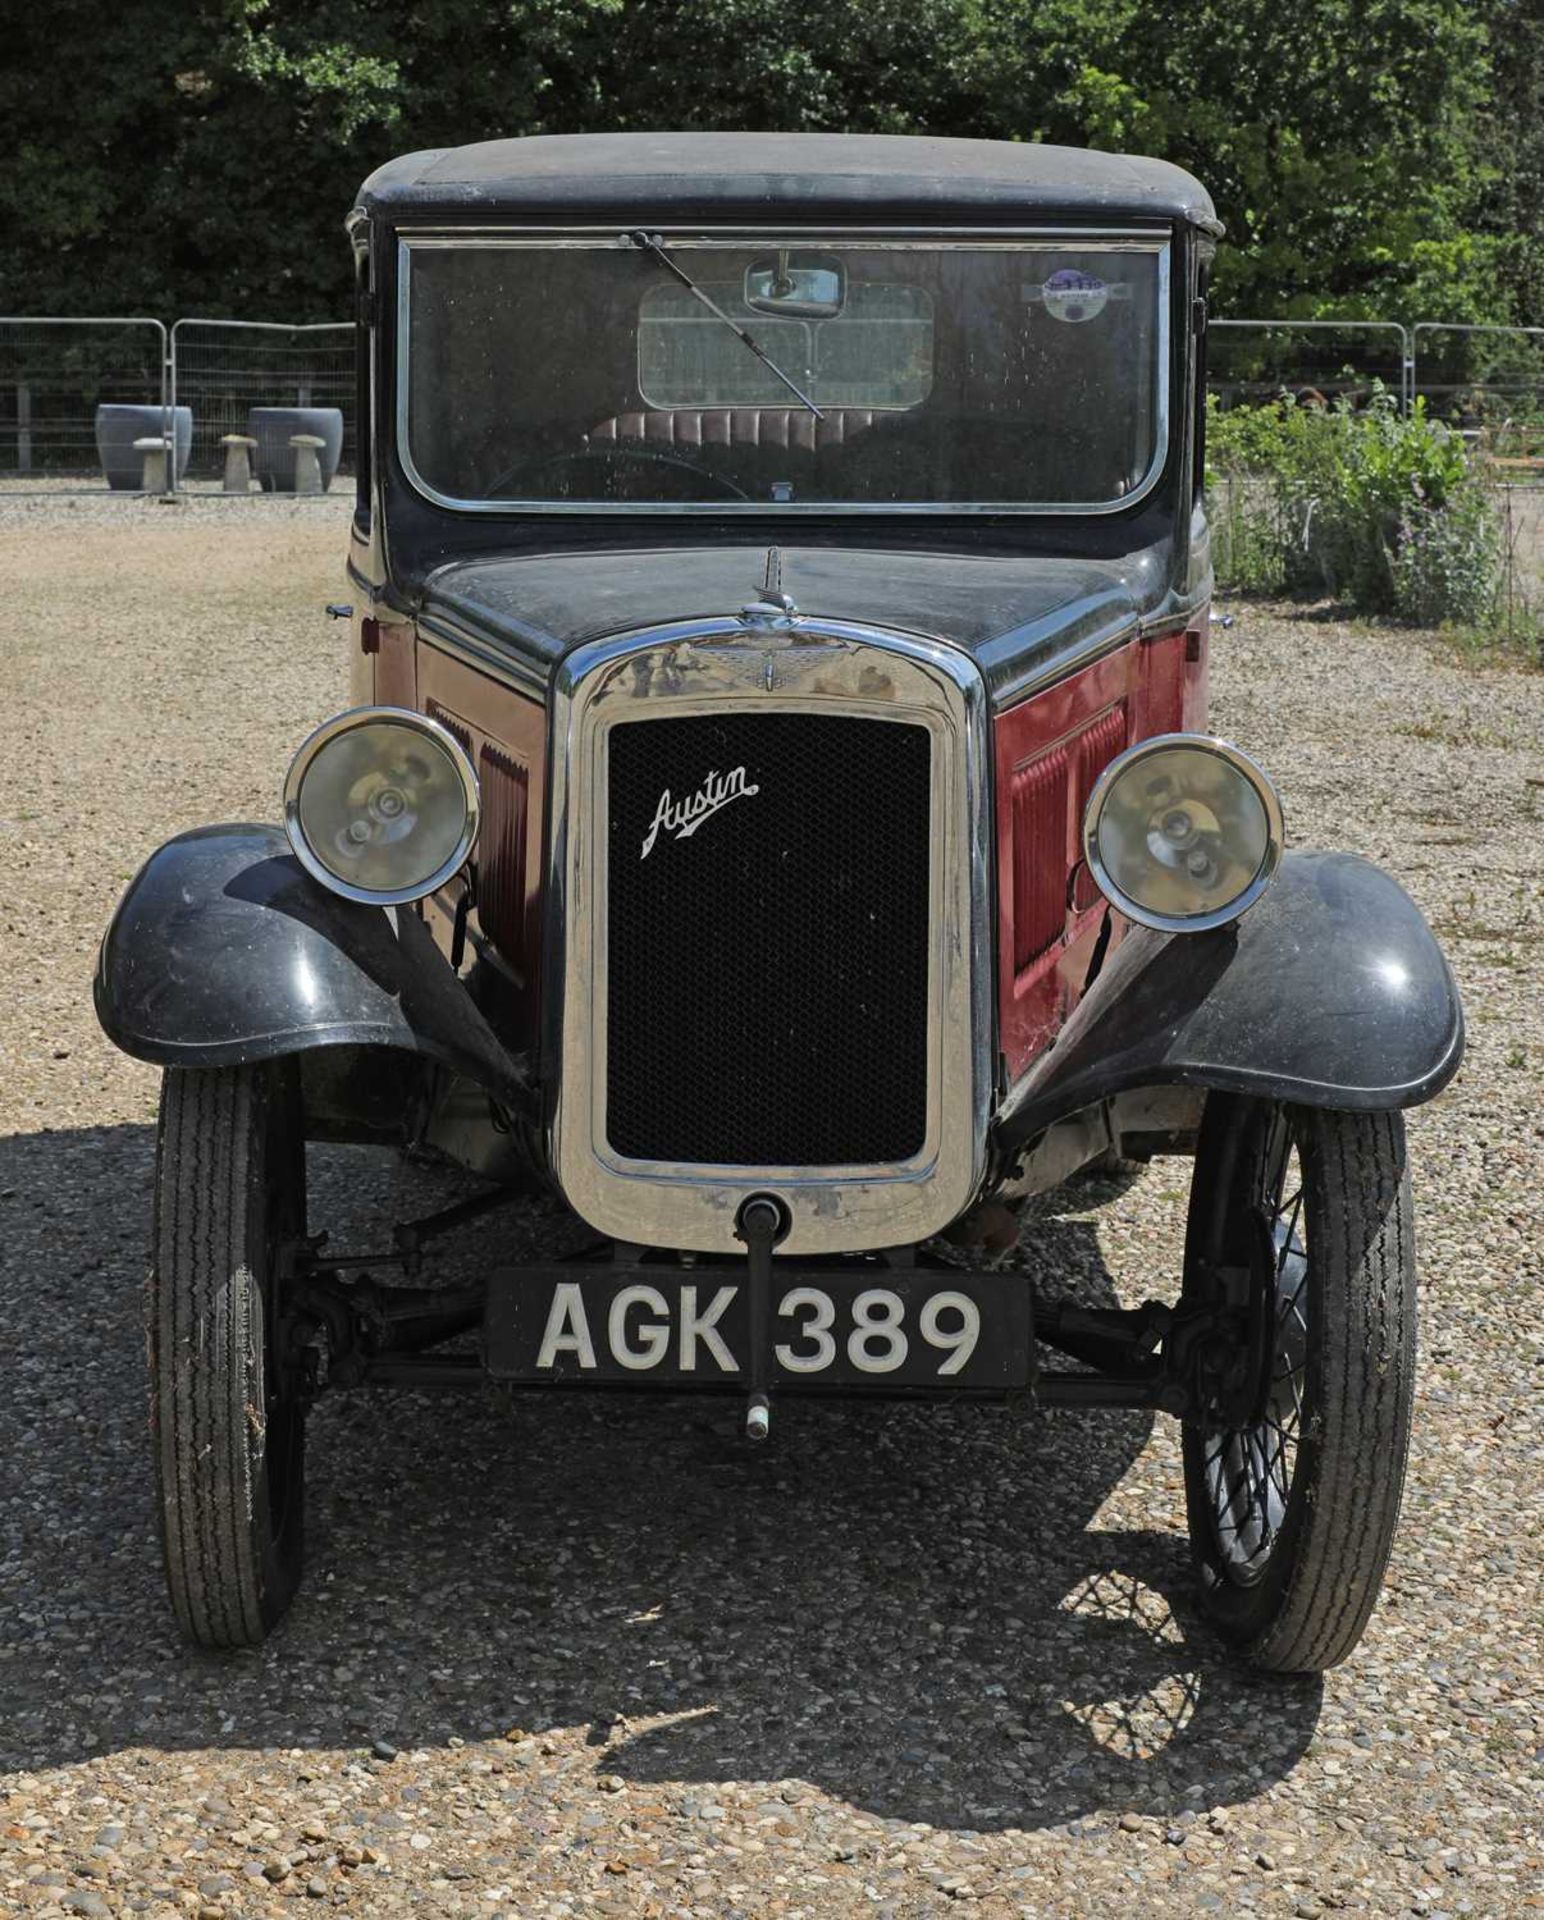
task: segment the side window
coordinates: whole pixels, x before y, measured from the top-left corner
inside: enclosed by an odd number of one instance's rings
[[[1211,262],[1203,257],[1198,266],[1196,288],[1194,359],[1195,407],[1194,438],[1194,498],[1197,505],[1203,501],[1206,481],[1206,439],[1208,380],[1207,376],[1208,312],[1207,302]]]
[[[354,259],[355,277],[355,437],[356,497],[354,519],[360,534],[368,534],[370,527],[372,451],[372,397],[371,364],[372,347],[371,254],[367,246],[356,246]]]

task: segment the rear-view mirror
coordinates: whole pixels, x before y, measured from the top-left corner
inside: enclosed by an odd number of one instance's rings
[[[845,300],[846,278],[844,263],[832,255],[786,252],[754,262],[745,272],[743,304],[752,311],[784,318],[831,318],[840,313]]]

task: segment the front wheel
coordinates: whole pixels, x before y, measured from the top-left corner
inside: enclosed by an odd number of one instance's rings
[[[281,1249],[305,1230],[305,1162],[297,1076],[292,1062],[222,1070],[170,1070],[164,1075],[157,1146],[154,1246],[149,1292],[150,1391],[161,1533],[169,1591],[180,1625],[194,1643],[219,1648],[257,1644],[283,1615],[298,1585],[301,1570],[304,1406],[294,1373],[284,1365],[277,1338]]]
[[[1255,1349],[1183,1435],[1189,1529],[1204,1609],[1222,1634],[1258,1667],[1284,1673],[1318,1672],[1345,1659],[1358,1643],[1376,1602],[1391,1549],[1403,1486],[1414,1382],[1416,1294],[1410,1186],[1400,1114],[1328,1112],[1215,1094],[1209,1099],[1198,1146],[1186,1244],[1186,1299],[1233,1308]]]

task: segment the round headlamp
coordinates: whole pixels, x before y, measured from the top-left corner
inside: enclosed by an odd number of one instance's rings
[[[1168,734],[1145,740],[1112,761],[1096,782],[1084,817],[1083,836],[1087,864],[1102,893],[1123,915],[1140,924],[1167,931],[1200,931],[1223,925],[1244,913],[1260,897],[1276,870],[1284,841],[1280,801],[1266,776],[1250,758],[1226,742],[1200,735]]]
[[[405,904],[426,896],[452,878],[469,856],[476,834],[479,801],[476,774],[464,750],[446,728],[424,715],[403,708],[373,707],[351,710],[322,725],[304,742],[291,763],[284,790],[285,827],[297,859],[318,881],[347,898],[379,905]]]

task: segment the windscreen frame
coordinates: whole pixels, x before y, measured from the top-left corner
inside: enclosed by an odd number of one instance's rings
[[[396,230],[394,417],[396,461],[411,489],[433,506],[466,515],[555,516],[577,523],[618,518],[786,519],[1103,517],[1129,513],[1161,486],[1173,463],[1174,393],[1183,380],[1175,365],[1176,343],[1185,339],[1174,318],[1176,238],[1172,224],[1127,222],[1105,227],[1077,221],[1019,227],[895,227],[704,225],[667,227],[649,237],[697,249],[857,244],[871,249],[930,250],[945,246],[1013,250],[1050,243],[1066,248],[1149,254],[1156,259],[1156,310],[1153,342],[1152,459],[1138,483],[1119,496],[1104,501],[762,500],[734,501],[482,499],[447,493],[428,480],[415,463],[410,438],[412,359],[412,260],[415,252],[456,248],[612,250],[623,237],[616,226],[462,225]]]

